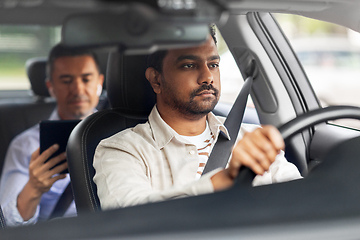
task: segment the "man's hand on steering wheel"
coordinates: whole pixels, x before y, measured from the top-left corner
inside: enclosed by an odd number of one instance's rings
[[[228,168],[223,170],[216,174],[211,178],[215,191],[225,189],[232,186],[236,177],[238,176],[240,167],[245,166],[251,169],[256,174],[261,175],[265,173],[273,162],[280,151],[284,149],[285,145],[282,137],[278,129],[269,125],[267,125],[257,129],[255,131],[246,133],[242,139],[234,146]]]

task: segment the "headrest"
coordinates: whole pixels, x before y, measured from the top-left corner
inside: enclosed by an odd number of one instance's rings
[[[143,55],[125,56],[118,52],[112,52],[109,57],[106,82],[108,98],[112,109],[116,109],[115,108],[123,110],[128,113],[141,115],[145,114],[147,115],[151,112],[156,100],[156,96],[150,84],[145,77],[145,72],[147,64],[147,59],[148,55]]]
[[[26,68],[27,74],[31,84],[32,91],[33,91],[35,95],[42,97],[49,97],[50,95],[47,88],[45,83],[46,77],[46,67],[47,57],[38,57],[36,58],[32,58],[26,61]]]

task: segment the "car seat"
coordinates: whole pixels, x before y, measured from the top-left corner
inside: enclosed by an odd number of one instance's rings
[[[113,52],[109,57],[106,82],[108,98],[111,109],[100,111],[91,115],[78,124],[73,131],[70,136],[67,147],[67,154],[68,164],[74,196],[77,209],[79,215],[88,212],[92,212],[101,210],[100,204],[97,194],[97,188],[93,181],[95,171],[93,167],[93,157],[97,146],[100,141],[124,129],[135,126],[136,124],[146,122],[149,114],[155,103],[155,94],[145,77],[145,72],[147,59],[147,55],[126,56],[118,52]]]
[[[45,83],[46,79],[46,71],[47,57],[36,57],[30,59],[26,61],[26,65],[25,63],[27,75],[31,84],[31,88],[34,94],[40,98],[44,99],[45,98],[50,97],[50,95],[47,88]]]

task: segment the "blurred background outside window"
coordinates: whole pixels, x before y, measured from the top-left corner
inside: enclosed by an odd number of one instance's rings
[[[274,14],[285,34],[288,38],[301,63],[318,98],[322,107],[333,105],[347,105],[360,106],[360,34],[350,29],[337,25],[294,15],[284,14]],[[360,129],[360,121],[344,119],[335,121],[336,124]]]
[[[47,56],[51,47],[60,41],[61,27],[55,27],[33,26],[28,25],[26,26],[1,25],[0,28],[0,90],[17,90],[30,89],[30,84],[26,75],[25,64],[26,60],[33,57]]]

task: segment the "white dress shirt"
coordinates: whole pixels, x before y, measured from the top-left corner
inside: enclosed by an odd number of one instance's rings
[[[196,146],[183,138],[163,121],[155,106],[149,116],[148,122],[120,132],[100,142],[96,150],[93,163],[96,173],[94,177],[102,209],[116,208],[181,197],[197,195],[214,192],[213,186],[210,178],[221,169],[214,170],[204,175],[198,181],[195,176],[199,166],[199,160]],[[278,156],[268,172],[261,176],[256,176],[252,185],[266,184],[302,178],[296,166],[286,161],[282,152]],[[227,130],[220,120],[210,112],[207,119],[211,131],[216,138],[221,130],[229,137]],[[246,131],[251,131],[259,126],[246,124],[242,124],[238,137],[240,140]]]

